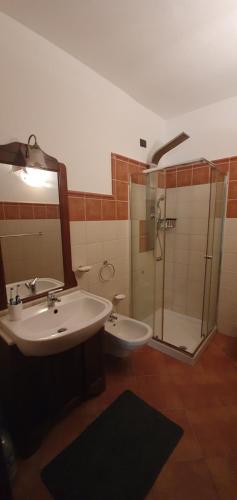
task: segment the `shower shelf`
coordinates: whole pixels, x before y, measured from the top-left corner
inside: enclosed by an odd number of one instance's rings
[[[177,219],[175,218],[166,218],[164,219],[160,219],[160,221],[159,225],[161,230],[166,230],[175,229],[176,227],[176,223]]]

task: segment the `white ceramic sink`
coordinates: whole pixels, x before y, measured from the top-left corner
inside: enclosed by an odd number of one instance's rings
[[[57,302],[54,307],[48,308],[46,304],[40,304],[23,309],[22,314],[22,319],[17,321],[11,321],[7,315],[0,318],[0,325],[10,336],[14,341],[23,354],[30,356],[42,356],[54,354],[67,350],[85,341],[97,332],[103,325],[111,313],[112,305],[110,301],[101,297],[77,289],[77,291],[63,295],[58,295],[62,302]]]

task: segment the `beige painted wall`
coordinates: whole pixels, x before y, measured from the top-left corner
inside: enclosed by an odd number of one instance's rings
[[[148,153],[156,146],[161,145],[165,138],[165,121],[130,97],[124,92],[81,62],[8,16],[0,13],[1,101],[0,144],[16,140],[26,142],[30,133],[35,133],[42,149],[67,165],[68,189],[111,194],[111,150],[141,161],[146,161]],[[148,149],[140,148],[139,137],[144,137],[148,142]]]

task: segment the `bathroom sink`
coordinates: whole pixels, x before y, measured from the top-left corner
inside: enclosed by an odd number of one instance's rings
[[[46,304],[40,304],[23,309],[22,314],[22,319],[17,321],[11,321],[8,315],[0,318],[0,325],[10,336],[15,342],[22,353],[29,356],[42,356],[55,354],[69,349],[84,342],[97,332],[104,324],[111,312],[112,308],[112,303],[108,300],[81,290],[59,296],[62,302],[58,302],[54,307],[48,308]]]

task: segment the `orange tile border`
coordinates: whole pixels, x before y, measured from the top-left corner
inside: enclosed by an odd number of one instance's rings
[[[34,219],[34,215],[33,204],[29,203],[30,204],[20,204],[20,218],[23,219]]]
[[[116,214],[116,218],[119,220],[128,220],[128,202],[122,201],[117,201],[116,206],[117,210]]]
[[[69,201],[70,220],[112,220],[119,219],[124,220],[128,219],[128,186],[129,176],[132,176],[132,182],[141,185],[146,185],[146,178],[142,173],[142,169],[147,168],[147,164],[115,153],[111,153],[112,195],[107,195],[103,194],[77,191],[68,191]],[[178,168],[172,166],[165,172],[159,172],[157,179],[157,185],[161,188],[171,188],[202,184],[208,183],[210,179],[210,168],[208,164],[199,163],[195,164],[190,163],[190,165],[185,165]],[[226,173],[230,172],[230,181],[237,181],[237,156],[233,156],[235,157],[219,159],[213,161],[217,166],[220,173]],[[227,217],[236,217],[234,205],[232,203],[227,210]],[[97,203],[88,203],[87,200],[97,200]],[[233,196],[233,187],[230,186],[230,195]],[[72,201],[74,198],[83,200],[79,202]],[[234,200],[237,199],[236,191],[234,189]]]
[[[112,220],[116,219],[116,202],[113,200],[102,200],[102,220]]]
[[[129,176],[133,174],[136,183],[145,184],[144,176],[141,173],[144,168],[146,168],[146,164],[117,154],[111,153],[112,192],[112,195],[79,191],[68,191],[69,214],[69,218],[71,221],[94,220],[113,220],[117,219],[126,220],[128,219],[128,187]],[[93,199],[95,203],[92,202]]]
[[[236,159],[234,160],[230,160],[230,180],[237,180],[237,161]]]
[[[20,217],[20,212],[19,208],[18,203],[7,202],[7,203],[4,202],[3,206],[5,219],[12,219],[10,220],[19,219]]]
[[[237,199],[235,200],[228,200],[227,205],[227,212],[226,217],[229,218],[237,218]]]
[[[85,219],[85,202],[84,198],[80,197],[72,196],[69,195],[68,199],[69,211],[69,220],[72,221],[84,221]]]
[[[46,206],[46,219],[55,219],[59,218],[59,207],[58,205],[48,204]]]
[[[237,199],[237,180],[231,180],[229,181],[228,194],[228,199]]]
[[[116,180],[122,181],[128,183],[129,173],[129,166],[128,161],[124,162],[126,161],[117,160],[116,163]]]
[[[184,170],[177,169],[177,187],[191,186],[192,184],[192,175],[193,171],[192,168],[187,168]]]
[[[46,219],[46,205],[34,204],[33,207],[34,219]]]
[[[20,202],[14,202],[2,201],[0,204],[0,220],[16,220],[20,219],[23,220],[46,219],[55,219],[59,218],[59,205],[55,204],[34,203]]]
[[[194,168],[193,171],[193,175],[192,184],[195,185],[205,184],[209,182],[210,178],[210,170],[208,166],[201,166],[198,168]]]
[[[116,199],[122,201],[128,201],[128,183],[119,181],[117,179],[116,184]]]
[[[219,163],[217,164],[219,172],[223,174],[227,174],[229,172],[230,166],[230,162],[224,162],[226,163],[222,162],[224,163]],[[214,163],[216,163],[215,161]]]
[[[85,198],[85,216],[87,221],[91,221],[102,220],[102,199],[89,198]]]
[[[4,207],[3,202],[0,202],[0,220],[4,220],[5,218],[4,211]]]
[[[177,186],[177,172],[172,169],[171,173],[170,171],[164,173],[164,186],[169,189],[170,188],[176,188]],[[161,187],[163,186],[158,186]]]
[[[68,191],[69,217],[71,221],[128,219],[128,186],[129,176],[132,175],[132,181],[137,184],[145,185],[146,179],[142,172],[143,169],[147,168],[147,164],[115,153],[111,153],[112,191],[111,195],[106,194],[77,191]],[[179,187],[190,185],[204,184],[209,182],[208,165],[201,164],[182,166],[178,169],[170,167],[166,173],[160,172],[157,178],[158,187],[163,188]],[[55,209],[51,205],[3,202],[0,202],[0,221],[7,218],[14,219],[41,218],[54,218],[59,217],[59,208]],[[219,159],[213,161],[222,173],[230,173],[230,179],[228,197],[229,202],[232,201],[235,203],[228,203],[227,213],[227,217],[237,217],[236,211],[237,189],[237,156],[233,156],[235,157]]]

